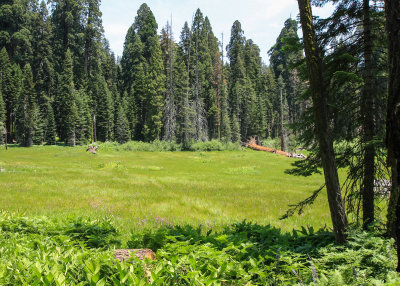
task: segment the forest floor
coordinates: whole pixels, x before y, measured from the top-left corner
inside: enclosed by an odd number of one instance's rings
[[[82,215],[94,217],[109,217],[124,229],[132,229],[163,224],[182,224],[201,225],[218,228],[230,223],[246,220],[262,224],[270,224],[288,231],[299,226],[312,226],[316,228],[331,225],[325,192],[321,194],[312,207],[305,210],[304,214],[282,221],[278,220],[286,211],[289,204],[297,203],[307,197],[323,183],[323,175],[315,175],[308,177],[294,176],[285,173],[295,160],[274,154],[249,150],[237,151],[203,152],[142,152],[120,151],[110,148],[100,148],[98,154],[94,155],[87,152],[84,146],[79,147],[43,146],[28,148],[14,147],[0,150],[0,197],[0,205],[2,210],[25,215]]]

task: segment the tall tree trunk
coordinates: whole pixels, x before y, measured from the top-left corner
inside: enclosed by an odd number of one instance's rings
[[[328,120],[328,114],[327,95],[323,75],[322,61],[319,52],[313,27],[310,0],[298,0],[300,15],[300,19],[303,32],[303,37],[307,66],[309,74],[310,86],[313,103],[313,110],[315,121],[316,136],[319,144],[321,158],[324,171],[325,182],[327,189],[328,199],[333,227],[335,233],[336,241],[342,243],[346,241],[346,236],[345,232],[347,227],[347,220],[342,199],[336,164],[332,138]]]
[[[393,178],[397,178],[397,164],[394,163],[396,162],[388,162],[392,169],[392,186],[391,184],[389,203],[388,207],[387,220],[387,235],[396,239],[396,208],[398,200],[399,194],[398,184],[397,180]]]
[[[393,176],[392,186],[399,186],[400,178],[400,96],[400,1],[396,0],[385,0],[385,4],[386,24],[388,36],[389,74],[389,84],[388,105],[386,127],[386,143],[388,150],[388,160],[391,164],[392,170],[397,167],[397,176]],[[396,211],[396,219],[395,228],[397,237],[396,241],[398,252],[398,265],[396,270],[400,272],[400,219],[400,200],[398,197]]]
[[[366,230],[370,224],[374,222],[374,194],[375,156],[375,148],[373,143],[374,133],[374,110],[373,106],[374,102],[374,77],[373,68],[372,47],[371,24],[369,0],[363,0],[363,24],[364,44],[363,42],[365,68],[364,75],[364,85],[361,103],[362,133],[363,157],[363,174],[362,195],[363,217],[363,226]]]

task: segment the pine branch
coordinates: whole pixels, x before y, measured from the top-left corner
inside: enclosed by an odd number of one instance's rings
[[[319,189],[315,190],[311,196],[302,201],[298,203],[293,205],[289,205],[289,207],[290,207],[282,217],[280,217],[280,220],[283,220],[288,218],[292,216],[297,212],[298,215],[301,215],[303,212],[305,207],[306,207],[313,204],[315,200],[318,196],[321,191],[325,188],[325,184],[323,184]]]

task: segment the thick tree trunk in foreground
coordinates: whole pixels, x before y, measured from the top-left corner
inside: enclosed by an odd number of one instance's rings
[[[386,128],[386,143],[388,150],[388,161],[391,165],[392,169],[397,167],[397,176],[393,176],[392,186],[399,186],[400,178],[400,0],[385,0],[386,23],[388,36],[389,71],[389,88],[387,117]],[[395,230],[397,238],[396,240],[398,252],[398,265],[396,270],[400,272],[400,201],[399,197],[397,201]]]
[[[303,38],[306,57],[307,67],[309,74],[310,85],[313,103],[313,109],[315,121],[316,136],[319,144],[320,152],[324,173],[332,222],[337,242],[342,243],[346,241],[346,236],[347,220],[344,208],[338,176],[330,128],[328,122],[328,113],[327,96],[323,76],[322,63],[317,46],[315,34],[312,23],[312,16],[310,0],[298,0],[300,15],[300,19],[303,32]]]
[[[374,186],[375,164],[375,148],[372,142],[374,137],[374,117],[372,116],[374,113],[373,103],[374,95],[374,79],[373,66],[372,47],[371,24],[369,0],[363,0],[363,25],[364,43],[363,43],[365,67],[364,76],[364,85],[361,103],[362,134],[363,158],[363,172],[362,195],[363,217],[363,226],[366,230],[370,224],[374,222]]]

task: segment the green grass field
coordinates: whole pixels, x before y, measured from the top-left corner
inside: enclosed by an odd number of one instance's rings
[[[285,170],[291,167],[292,159],[273,154],[248,150],[240,151],[200,152],[140,152],[118,151],[112,148],[101,148],[96,156],[84,151],[85,147],[70,148],[58,146],[24,148],[12,147],[7,150],[0,149],[0,204],[0,209],[29,216],[34,215],[65,215],[69,214],[96,217],[110,217],[116,224],[124,229],[132,229],[163,224],[187,224],[218,227],[244,219],[262,224],[271,224],[287,231],[303,226],[311,225],[316,228],[331,224],[325,193],[321,194],[313,206],[307,209],[303,215],[280,221],[279,217],[285,213],[288,205],[300,201],[308,196],[323,183],[323,176],[317,175],[305,178],[285,174]]]

